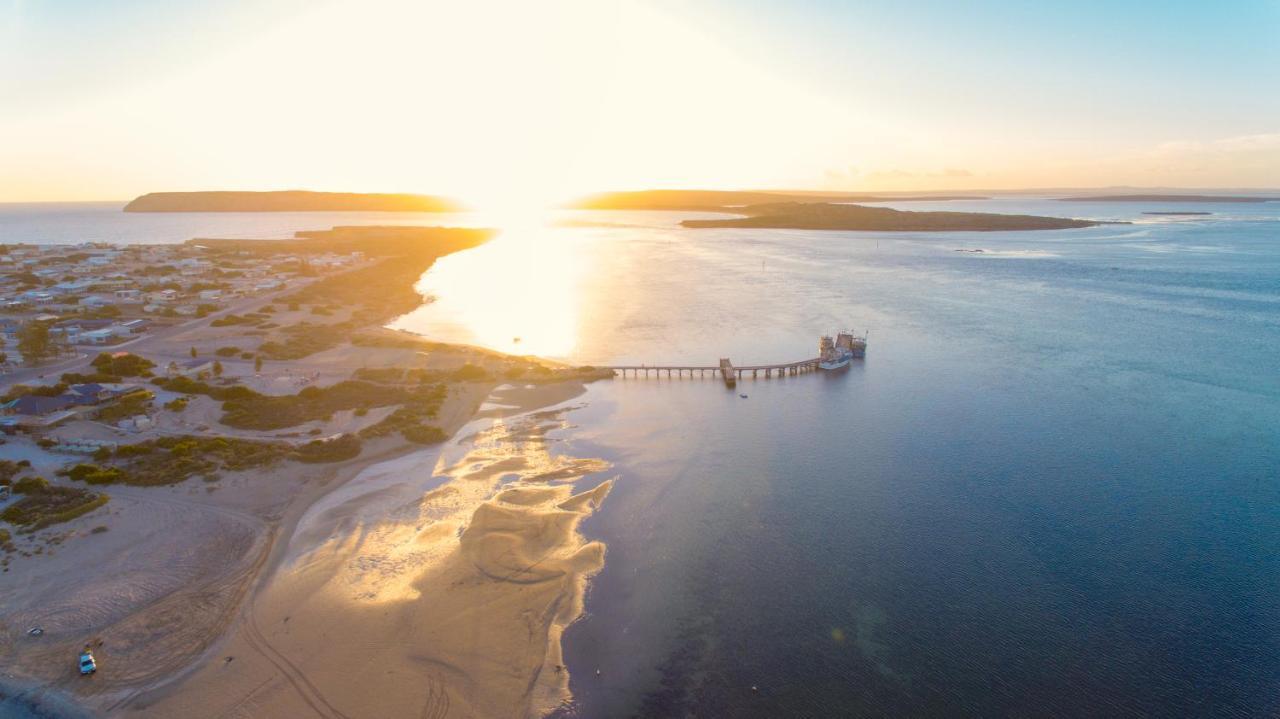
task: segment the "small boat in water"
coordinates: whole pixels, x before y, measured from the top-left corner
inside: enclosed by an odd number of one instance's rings
[[[848,366],[852,359],[865,357],[867,342],[867,335],[860,338],[848,332],[840,332],[834,339],[830,336],[824,336],[820,339],[819,358],[819,368],[829,371],[841,369]]]

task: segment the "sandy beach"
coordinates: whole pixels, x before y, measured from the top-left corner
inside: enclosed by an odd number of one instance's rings
[[[0,580],[0,655],[5,656],[4,709],[66,717],[76,707],[109,716],[294,716],[314,710],[325,716],[532,716],[568,700],[568,675],[560,667],[559,632],[580,613],[585,579],[603,564],[603,546],[583,540],[575,526],[608,494],[608,482],[575,496],[573,481],[608,468],[596,460],[552,456],[544,437],[559,415],[536,409],[565,402],[584,391],[581,382],[538,385],[461,384],[441,408],[439,422],[457,441],[426,449],[393,437],[371,442],[357,460],[320,467],[287,463],[266,472],[224,477],[216,489],[196,479],[166,488],[113,487],[109,515],[94,514],[60,526],[56,546]],[[83,679],[69,660],[87,640],[104,670]]]
[[[310,505],[294,526],[273,574],[243,609],[229,639],[205,658],[186,681],[138,696],[116,711],[120,716],[334,716],[522,717],[540,715],[568,700],[568,673],[561,667],[559,633],[580,614],[585,579],[602,566],[605,548],[578,535],[577,522],[602,502],[612,484],[607,480],[575,495],[574,481],[609,468],[597,460],[553,456],[545,440],[546,431],[562,422],[557,410],[519,414],[538,404],[559,401],[582,388],[549,386],[498,393],[504,403],[520,403],[507,411],[491,409],[464,429],[458,443],[372,464]]]

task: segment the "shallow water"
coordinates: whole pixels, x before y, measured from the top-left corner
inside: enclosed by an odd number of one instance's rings
[[[609,555],[587,598],[588,616],[565,633],[577,716],[821,716],[879,714],[1265,714],[1280,711],[1280,486],[1280,205],[1208,206],[1216,215],[1191,219],[1143,217],[1155,206],[1000,200],[986,206],[1006,211],[1136,220],[1140,223],[1046,233],[887,234],[677,229],[677,214],[595,215],[590,219],[637,226],[560,229],[509,237],[438,263],[421,285],[440,300],[401,322],[435,336],[560,355],[581,363],[783,361],[813,356],[817,334],[844,326],[872,332],[868,358],[843,373],[744,382],[733,393],[712,380],[627,379],[594,385],[560,437],[572,454],[609,457],[620,478],[601,511],[584,523],[584,535],[606,541]]]

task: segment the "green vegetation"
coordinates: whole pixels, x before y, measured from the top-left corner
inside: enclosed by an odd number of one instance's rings
[[[156,486],[178,483],[196,475],[212,474],[221,470],[239,471],[269,466],[288,456],[290,449],[288,444],[231,438],[209,438],[189,436],[159,438],[136,444],[120,446],[110,458],[112,465],[80,464],[63,472],[72,480],[98,484],[121,483],[142,486]]]
[[[50,335],[48,323],[43,322],[29,321],[21,326],[17,332],[17,348],[27,363],[35,365],[40,363],[57,353],[58,349]]]
[[[11,460],[0,460],[0,485],[8,485],[16,475],[20,472],[22,468],[18,463]]]
[[[178,397],[168,402],[163,405],[164,409],[175,412],[179,412],[184,411],[189,402],[188,397]]]
[[[238,428],[267,430],[291,427],[311,420],[328,420],[335,411],[405,404],[417,406],[430,416],[434,416],[444,397],[443,387],[423,387],[405,388],[349,380],[326,388],[310,387],[304,389],[296,395],[269,396],[256,393],[224,401],[222,423]]]
[[[263,320],[259,318],[251,317],[247,315],[237,315],[233,313],[212,320],[209,326],[216,327],[243,325],[259,325]]]
[[[91,364],[100,374],[118,377],[132,377],[137,376],[146,377],[151,375],[151,370],[156,366],[154,362],[135,354],[129,353],[122,353],[117,356],[104,352],[95,357]]]
[[[116,402],[102,407],[97,414],[97,419],[102,422],[111,423],[134,416],[145,414],[151,406],[154,394],[150,392],[138,392],[124,396]]]
[[[35,531],[57,523],[66,522],[88,513],[106,504],[109,498],[106,494],[80,488],[51,486],[45,481],[42,486],[26,491],[23,498],[6,508],[0,515],[0,519],[22,527],[27,531]]]
[[[13,484],[12,491],[18,494],[25,494],[38,493],[49,487],[48,481],[42,477],[36,476],[32,476],[19,479]]]
[[[124,481],[125,477],[124,471],[117,467],[106,467],[90,464],[78,464],[66,471],[66,476],[75,481],[81,481],[91,484],[111,484]]]
[[[315,440],[302,445],[295,451],[293,458],[300,462],[313,463],[322,463],[343,461],[357,457],[361,453],[362,445],[361,441],[357,436],[350,434],[344,434],[336,438],[328,440]]]
[[[220,401],[224,401],[236,399],[247,399],[264,396],[244,386],[232,386],[226,387],[211,385],[203,381],[183,376],[169,378],[158,377],[153,379],[151,383],[169,391],[185,394],[203,394]]]
[[[420,305],[423,299],[413,288],[416,281],[438,256],[479,244],[489,237],[488,231],[451,228],[362,226],[358,227],[338,227],[331,230],[298,232],[296,240],[265,241],[193,240],[215,252],[292,252],[302,256],[328,252],[344,254],[359,250],[368,256],[384,258],[378,264],[324,277],[281,300],[292,310],[300,310],[303,305],[311,305],[313,314],[323,315],[331,306],[350,308],[352,313],[346,321],[321,325],[304,323],[282,328],[259,348],[260,353],[270,359],[297,359],[337,346],[365,327],[383,323]],[[241,318],[239,322],[254,323],[252,319]]]
[[[403,437],[409,441],[421,444],[437,444],[446,440],[449,437],[439,427],[426,425],[415,425],[406,427],[400,430]]]
[[[445,385],[431,384],[410,391],[421,397],[417,401],[404,404],[383,420],[360,431],[362,437],[370,438],[383,436],[398,432],[409,441],[420,441],[414,438],[416,429],[425,425],[427,421],[435,419],[440,405],[446,394]]]
[[[239,354],[243,351],[239,347],[233,346],[224,346],[215,350],[215,355],[222,357],[231,357]]]

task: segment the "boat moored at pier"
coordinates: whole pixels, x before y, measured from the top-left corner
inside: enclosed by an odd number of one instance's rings
[[[841,369],[848,366],[853,359],[865,357],[867,342],[867,336],[857,337],[849,332],[839,332],[834,339],[829,335],[820,337],[818,365],[820,369],[829,371]]]

